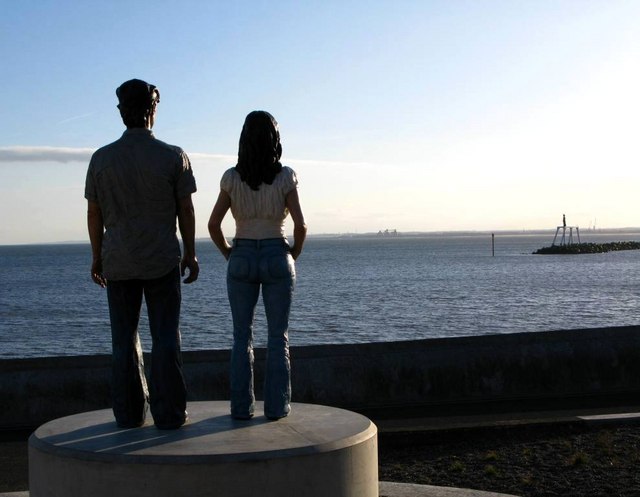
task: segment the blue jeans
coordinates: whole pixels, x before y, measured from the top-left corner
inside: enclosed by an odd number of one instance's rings
[[[180,275],[178,266],[169,273],[157,279],[108,281],[107,289],[112,335],[112,392],[113,410],[117,423],[122,427],[139,426],[144,422],[148,403],[155,423],[159,428],[176,428],[184,423],[186,416],[186,389],[182,368],[179,323],[181,300]],[[138,325],[143,295],[146,303],[152,340],[151,371],[148,392],[138,332]]]
[[[288,340],[288,322],[295,280],[295,267],[286,239],[273,239],[257,240],[235,239],[230,256],[227,275],[227,287],[233,322],[233,345],[231,359],[231,415],[237,418],[250,418],[254,412],[255,405],[253,370],[253,326],[255,311],[261,287],[268,328],[268,339],[264,391],[264,411],[268,418],[276,419],[286,416],[290,410],[291,385]]]

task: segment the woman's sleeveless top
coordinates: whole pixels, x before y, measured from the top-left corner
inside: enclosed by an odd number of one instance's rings
[[[271,185],[261,184],[258,191],[254,191],[245,183],[241,179],[240,175],[235,168],[230,168],[223,174],[220,185],[221,189],[229,195],[231,200],[231,211],[236,223],[236,230],[235,239],[256,239],[285,238],[284,221],[288,213],[285,203],[286,195],[296,188],[298,184],[296,174],[291,168],[283,166]]]

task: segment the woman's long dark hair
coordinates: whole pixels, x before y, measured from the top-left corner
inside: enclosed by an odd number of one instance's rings
[[[277,122],[272,115],[264,111],[254,111],[246,116],[240,137],[239,144],[238,160],[236,168],[243,181],[249,185],[251,189],[257,191],[262,183],[272,184],[276,176],[282,169],[280,161],[282,150]]]

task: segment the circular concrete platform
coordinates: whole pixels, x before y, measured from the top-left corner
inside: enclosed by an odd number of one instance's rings
[[[229,402],[193,402],[188,405],[189,421],[179,430],[163,431],[148,423],[139,429],[117,429],[111,410],[93,411],[54,420],[39,427],[29,438],[29,479],[30,497],[152,497],[245,497],[253,495],[285,497],[378,497],[377,428],[368,418],[349,411],[323,406],[293,403],[289,417],[273,422],[260,415],[248,421],[235,421],[229,415]],[[262,412],[262,405],[258,405],[255,412]]]

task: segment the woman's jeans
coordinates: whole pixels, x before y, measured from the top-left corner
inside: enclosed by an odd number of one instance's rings
[[[108,281],[107,290],[111,324],[113,352],[112,365],[113,382],[112,387],[113,408],[117,424],[123,427],[135,427],[144,423],[148,399],[155,424],[160,428],[177,428],[186,421],[186,388],[182,370],[179,323],[181,299],[180,276],[179,268],[175,267],[170,273],[157,279],[141,280]],[[148,391],[138,332],[138,325],[143,295],[146,303],[152,340],[150,387],[150,396]]]
[[[288,322],[295,280],[295,267],[287,241],[283,239],[273,239],[257,240],[235,239],[229,260],[227,278],[228,295],[232,314],[234,340],[231,359],[231,415],[237,418],[248,418],[253,415],[255,401],[253,371],[253,326],[255,311],[261,287],[268,328],[268,339],[264,391],[264,413],[268,418],[275,419],[286,416],[290,410],[291,385],[290,380],[290,364],[288,344]]]

